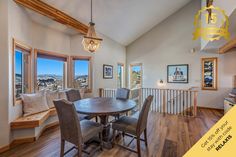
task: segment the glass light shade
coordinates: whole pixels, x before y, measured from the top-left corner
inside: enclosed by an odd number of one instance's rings
[[[93,53],[97,51],[99,49],[102,39],[101,39],[96,36],[95,27],[94,29],[95,24],[91,22],[90,21],[88,31],[86,35],[87,36],[84,36],[82,43],[85,51],[91,52]]]

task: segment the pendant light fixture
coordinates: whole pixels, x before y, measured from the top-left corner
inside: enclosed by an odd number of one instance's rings
[[[102,39],[97,37],[95,30],[95,23],[93,23],[93,14],[92,7],[93,5],[92,0],[91,1],[91,20],[89,24],[88,32],[87,33],[84,37],[82,43],[85,51],[87,51],[93,53],[97,51],[100,46]]]

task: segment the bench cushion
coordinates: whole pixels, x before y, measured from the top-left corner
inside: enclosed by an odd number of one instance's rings
[[[49,108],[54,108],[55,107],[53,101],[54,100],[59,99],[59,95],[58,91],[46,91],[46,98],[47,104]]]
[[[28,116],[34,114],[44,111],[47,111],[49,108],[47,104],[46,98],[45,96],[45,92],[38,92],[40,93],[30,94],[22,94],[23,108],[23,110],[24,116]]]

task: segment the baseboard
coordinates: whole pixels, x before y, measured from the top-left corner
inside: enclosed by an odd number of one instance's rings
[[[201,109],[210,109],[211,111],[211,109],[220,111],[224,111],[224,109],[214,108],[201,106],[196,107],[199,109],[203,108]]]
[[[0,153],[2,153],[10,149],[10,145],[5,145],[7,146],[0,147]]]
[[[15,139],[11,142],[10,147],[11,148],[12,148],[18,145],[25,143],[30,143],[36,141],[36,137],[28,137],[26,138]]]
[[[30,143],[35,141],[39,138],[37,137],[26,137],[28,138],[24,138],[14,139],[10,144],[0,148],[0,153],[2,153],[11,149],[21,144],[26,143]],[[45,126],[40,133],[39,136],[40,137],[45,130],[49,129],[58,125],[59,125],[59,124],[58,120],[57,122],[52,123]]]

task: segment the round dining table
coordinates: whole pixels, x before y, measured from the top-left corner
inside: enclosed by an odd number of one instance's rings
[[[108,148],[111,148],[112,137],[110,129],[109,116],[128,112],[136,107],[136,102],[132,100],[127,100],[112,98],[96,97],[94,98],[90,98],[84,99],[77,101],[74,102],[75,107],[77,112],[83,114],[85,114],[93,116],[98,116],[100,119],[101,125],[102,123],[104,127],[103,132],[103,140],[105,145],[104,146]]]

